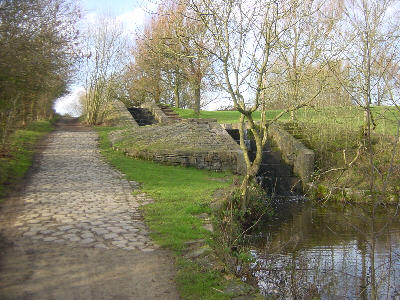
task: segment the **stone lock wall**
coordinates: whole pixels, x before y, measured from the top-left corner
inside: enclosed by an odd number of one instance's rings
[[[275,143],[282,155],[282,157],[285,163],[293,167],[293,173],[301,179],[303,183],[309,182],[314,171],[314,167],[315,155],[313,151],[309,149],[285,130],[275,124],[270,124],[268,134],[270,139]],[[239,124],[235,123],[233,124],[221,124],[223,128],[228,129],[239,129]]]
[[[117,100],[113,100],[110,104],[111,107],[110,112],[105,123],[109,125],[121,127],[131,126],[134,127],[139,127],[139,126],[126,107],[121,101]]]
[[[149,110],[153,115],[156,120],[161,124],[170,124],[176,122],[176,121],[166,116],[159,106],[152,102],[146,102],[141,105],[141,107]]]
[[[150,109],[159,123],[151,126],[128,126],[123,130],[112,132],[109,136],[114,148],[130,156],[159,162],[164,164],[190,166],[201,169],[205,169],[217,171],[230,171],[240,174],[244,174],[246,169],[243,153],[239,146],[231,137],[215,120],[203,119],[186,119],[179,121],[171,120],[156,106],[152,104],[146,104],[141,107]]]
[[[268,134],[274,141],[276,143],[282,154],[282,156],[286,163],[293,166],[294,173],[300,177],[304,183],[309,182],[314,171],[314,164],[315,156],[314,152],[306,147],[299,141],[283,129],[276,125],[273,124],[269,126],[269,130]]]
[[[231,171],[234,173],[241,174],[245,171],[243,168],[239,167],[242,161],[240,153],[234,151],[230,152],[191,152],[178,150],[174,152],[164,151],[146,151],[144,150],[138,151],[132,148],[126,148],[120,149],[117,145],[115,149],[122,151],[127,155],[133,157],[157,162],[168,165],[177,165],[195,167],[199,169],[206,169],[219,172],[222,171]]]
[[[119,126],[123,126],[128,129],[111,133],[109,137],[115,148],[133,157],[151,160],[166,164],[187,166],[218,171],[230,170],[239,174],[246,174],[246,165],[243,157],[243,153],[239,146],[224,129],[237,129],[239,124],[218,124],[214,119],[184,119],[180,121],[172,120],[154,103],[146,103],[141,106],[150,110],[159,124],[140,127],[121,101],[115,100],[113,104],[112,122]],[[306,147],[299,141],[277,125],[273,124],[269,128],[269,136],[279,148],[286,163],[292,166],[295,174],[305,183],[310,181],[314,168],[314,152]]]

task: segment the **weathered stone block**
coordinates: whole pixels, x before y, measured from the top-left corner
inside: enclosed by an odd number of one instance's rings
[[[285,162],[293,166],[293,172],[301,178],[303,182],[309,182],[312,174],[314,170],[314,161],[315,157],[314,152],[303,145],[303,144],[277,125],[270,125],[269,130],[269,135],[274,141],[277,145],[280,151]]]
[[[110,107],[111,111],[105,122],[112,125],[119,126],[123,126],[140,127],[126,108],[125,104],[124,104],[120,101],[116,99],[110,103]]]

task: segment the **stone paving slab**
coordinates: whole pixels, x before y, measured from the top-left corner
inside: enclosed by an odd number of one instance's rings
[[[140,250],[146,252],[152,251],[157,248],[149,238],[138,207],[151,201],[145,194],[132,195],[132,187],[138,187],[138,183],[126,181],[121,174],[110,167],[102,158],[97,147],[97,134],[92,131],[56,131],[49,138],[48,145],[42,154],[38,169],[32,176],[29,184],[21,196],[25,204],[22,212],[16,219],[14,225],[18,230],[22,237],[45,242],[71,245],[75,243],[81,246],[108,249]]]

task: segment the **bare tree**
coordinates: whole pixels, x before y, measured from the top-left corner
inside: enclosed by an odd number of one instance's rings
[[[189,16],[189,12],[185,4],[178,4],[173,1],[168,1],[161,6],[146,26],[142,35],[137,41],[133,51],[135,59],[132,68],[136,70],[137,76],[136,84],[132,88],[142,95],[148,94],[158,104],[162,99],[164,103],[170,103],[169,98],[174,98],[174,104],[178,107],[185,102],[189,102],[195,113],[199,115],[201,104],[201,93],[205,86],[204,79],[211,65],[207,54],[201,46],[206,42],[205,29],[200,22]],[[182,95],[190,89],[192,93],[190,101],[181,101]]]
[[[293,0],[289,2],[289,7],[286,22],[287,29],[281,36],[279,40],[279,60],[280,64],[278,65],[279,89],[283,91],[283,97],[286,99],[285,104],[287,108],[306,101],[306,99],[315,98],[314,95],[319,94],[328,84],[327,79],[328,73],[324,71],[326,65],[323,60],[324,56],[333,56],[330,52],[331,42],[333,30],[340,14],[332,5],[332,1],[305,0],[303,1]],[[295,118],[295,111],[291,110],[291,115],[293,121]]]
[[[267,133],[268,127],[271,122],[266,120],[265,115],[266,106],[262,104],[264,90],[270,73],[280,53],[280,38],[294,25],[287,21],[297,4],[292,1],[274,1],[270,0],[258,1],[214,1],[208,0],[196,1],[190,1],[190,8],[195,12],[197,17],[207,28],[210,42],[205,46],[215,59],[214,66],[215,74],[219,79],[220,87],[230,95],[235,108],[241,113],[240,122],[240,143],[246,163],[247,171],[241,186],[242,196],[242,209],[246,209],[248,204],[247,189],[249,184],[255,177],[259,169],[262,157],[262,151],[267,141]],[[255,159],[251,162],[244,140],[245,120],[253,135],[257,150]],[[274,121],[279,118],[286,112],[294,110],[304,106],[312,99],[308,99],[304,102],[295,104],[276,117]],[[252,114],[260,108],[262,115],[262,121],[259,127],[255,122]]]
[[[180,4],[176,6],[172,6],[170,10],[163,14],[168,16],[168,22],[171,27],[169,32],[171,37],[175,42],[175,47],[171,47],[167,44],[167,52],[171,53],[173,58],[178,64],[179,69],[181,69],[185,77],[188,81],[193,91],[193,107],[195,114],[200,114],[201,98],[202,82],[208,71],[211,66],[211,64],[208,53],[204,49],[207,39],[205,26],[192,16],[186,5]]]
[[[346,51],[341,52],[342,58],[346,60],[349,65],[350,70],[351,80],[347,85],[347,90],[356,104],[365,109],[366,117],[366,127],[368,122],[373,123],[373,117],[371,114],[370,106],[374,104],[381,104],[384,96],[388,94],[386,82],[390,76],[397,55],[399,44],[399,23],[395,15],[397,10],[396,5],[396,1],[390,0],[349,0],[344,2],[343,11],[344,18],[338,32],[337,37],[346,47]]]
[[[101,17],[92,24],[88,24],[85,40],[85,54],[86,58],[83,71],[83,75],[85,79],[85,88],[86,92],[83,101],[83,114],[85,122],[90,125],[101,124],[109,112],[108,107],[111,100],[118,97],[118,90],[121,86],[123,70],[127,64],[128,50],[128,41],[124,35],[123,26],[111,18]]]
[[[374,139],[373,133],[377,125],[377,122],[372,105],[386,102],[385,98],[396,103],[395,95],[399,93],[395,84],[395,76],[398,63],[398,48],[400,44],[399,24],[397,16],[399,11],[397,1],[387,0],[349,0],[343,2],[343,19],[337,37],[342,44],[341,48],[346,50],[338,55],[348,63],[350,78],[348,82],[342,84],[354,103],[364,111],[364,124],[362,130],[362,142],[356,157],[365,156],[368,163],[365,172],[365,177],[369,182],[369,191],[373,208],[362,213],[368,221],[369,228],[355,228],[360,232],[369,237],[368,246],[370,247],[369,256],[371,264],[370,286],[372,299],[377,299],[379,287],[375,272],[375,254],[376,240],[383,229],[376,227],[376,209],[383,203],[387,193],[387,185],[396,168],[395,158],[398,157],[398,134],[392,141],[392,151],[388,151],[391,157],[384,171],[376,162],[379,150]],[[391,215],[386,219],[391,223]],[[347,165],[345,169],[351,166],[352,163]],[[387,142],[385,147],[390,146]]]

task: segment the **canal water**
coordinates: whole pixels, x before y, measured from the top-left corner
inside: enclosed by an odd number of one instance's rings
[[[256,234],[247,236],[247,242],[252,250],[254,261],[251,266],[251,278],[255,279],[263,295],[275,299],[371,299],[375,294],[377,299],[400,299],[400,220],[396,207],[374,210],[370,207],[323,204],[314,205],[309,201],[303,201],[296,198],[290,199],[286,198],[274,204],[275,216],[258,230]]]

